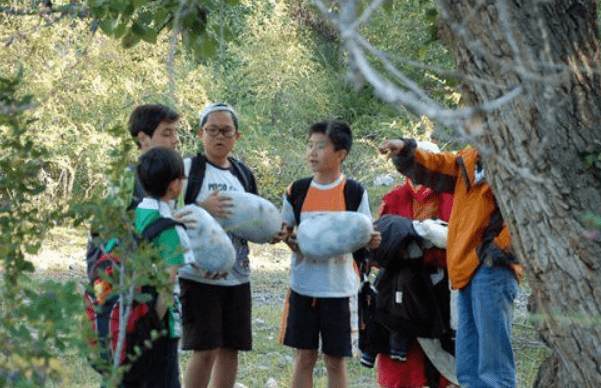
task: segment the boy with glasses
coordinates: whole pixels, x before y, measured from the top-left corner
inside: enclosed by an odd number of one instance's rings
[[[231,239],[237,252],[236,264],[227,274],[200,274],[188,265],[179,270],[180,283],[182,288],[183,328],[182,346],[184,350],[192,350],[193,354],[188,362],[185,377],[185,387],[206,388],[211,379],[214,388],[231,388],[235,384],[238,362],[238,351],[251,351],[251,302],[249,252],[248,242],[230,233]],[[238,118],[234,109],[228,104],[216,103],[206,107],[200,117],[200,127],[198,134],[203,142],[205,153],[184,161],[187,180],[185,184],[186,203],[196,203],[215,217],[228,216],[231,201],[220,193],[231,191],[245,191],[257,194],[255,178],[246,166],[229,155],[240,135],[238,128]],[[188,187],[196,185],[197,194]]]

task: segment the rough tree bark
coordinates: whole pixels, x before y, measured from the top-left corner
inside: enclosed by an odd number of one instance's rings
[[[601,150],[601,78],[599,62],[599,37],[596,0],[439,0],[441,36],[454,55],[467,108],[452,112],[440,106],[403,74],[392,69],[393,64],[360,36],[359,28],[385,0],[374,0],[359,17],[355,12],[356,0],[339,0],[339,18],[320,0],[313,0],[323,13],[336,22],[348,56],[352,79],[369,82],[379,97],[389,103],[430,118],[461,132],[482,150],[487,174],[505,218],[511,227],[516,251],[525,267],[528,281],[533,290],[532,306],[539,318],[536,323],[540,335],[553,351],[553,355],[541,366],[535,387],[601,387],[601,241],[587,238],[583,216],[590,211],[601,215],[601,171],[598,167],[586,168],[583,156],[591,151],[598,156]],[[383,64],[386,74],[371,66],[367,53]]]
[[[537,0],[439,0],[443,32],[453,53],[459,71],[470,78],[461,84],[467,104],[477,105],[494,99],[519,85],[523,88],[522,94],[500,109],[480,115],[467,127],[476,130],[472,133],[489,152],[485,159],[487,174],[506,219],[511,225],[516,248],[533,291],[535,309],[541,314],[537,324],[538,332],[555,353],[542,365],[535,387],[601,387],[601,244],[586,237],[582,217],[587,212],[601,213],[601,183],[595,170],[585,169],[582,156],[592,147],[598,151],[601,144],[601,77],[599,71],[599,38],[596,2],[592,0],[541,1]]]

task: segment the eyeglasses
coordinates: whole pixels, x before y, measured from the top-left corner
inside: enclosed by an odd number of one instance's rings
[[[235,135],[236,131],[236,129],[232,127],[224,127],[220,128],[211,126],[212,127],[205,128],[205,130],[208,134],[208,135],[212,137],[216,137],[220,134],[221,134],[226,138],[231,138]]]

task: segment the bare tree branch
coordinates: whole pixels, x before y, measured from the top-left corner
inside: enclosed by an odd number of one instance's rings
[[[442,125],[453,129],[454,133],[463,140],[477,147],[484,155],[497,159],[505,168],[516,176],[536,182],[542,182],[541,178],[533,174],[530,169],[521,167],[507,160],[502,160],[477,139],[481,133],[481,119],[487,113],[501,109],[523,93],[523,87],[518,85],[493,100],[487,101],[478,105],[454,109],[445,108],[429,96],[427,92],[395,66],[391,61],[391,56],[379,50],[368,42],[357,30],[360,25],[364,24],[382,2],[378,0],[373,1],[360,17],[356,16],[356,3],[352,0],[339,2],[339,14],[333,13],[322,0],[313,0],[313,2],[326,18],[330,19],[339,30],[344,49],[348,54],[351,77],[359,86],[364,80],[374,88],[374,93],[383,101],[399,108],[405,108],[419,117],[424,116]],[[509,68],[509,62],[493,58],[483,48],[477,39],[465,39],[473,44],[470,48],[480,55]],[[469,37],[469,34],[463,23],[451,21],[448,12],[442,11],[459,35]],[[388,75],[383,74],[374,68],[371,62],[373,58],[383,65]],[[476,83],[496,87],[494,80],[471,80]],[[514,56],[520,56],[517,44],[512,47]],[[530,72],[522,65],[522,73],[526,76],[530,76]],[[485,3],[481,1],[476,8],[481,6]],[[396,57],[396,61],[405,61]],[[461,73],[454,76],[462,77]],[[422,68],[427,66],[420,64]]]

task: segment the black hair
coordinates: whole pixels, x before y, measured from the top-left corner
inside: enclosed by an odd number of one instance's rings
[[[152,198],[159,199],[163,197],[167,192],[170,183],[174,180],[185,177],[183,159],[179,153],[172,149],[164,147],[154,147],[147,151],[139,157],[139,162],[136,169],[137,176],[140,183],[146,194]]]
[[[346,150],[349,154],[352,146],[352,134],[350,126],[347,122],[339,120],[327,120],[325,121],[315,123],[310,126],[308,132],[309,136],[314,133],[322,133],[328,136],[334,147],[334,151]]]
[[[137,139],[139,133],[143,132],[152,138],[154,132],[161,122],[165,122],[172,123],[179,120],[180,116],[176,111],[165,105],[157,104],[138,105],[131,114],[128,123],[130,134]],[[140,146],[139,140],[137,145]]]

